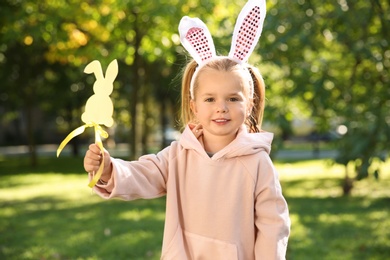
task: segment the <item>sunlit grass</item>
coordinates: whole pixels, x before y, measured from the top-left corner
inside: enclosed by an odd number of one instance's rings
[[[94,260],[107,259],[160,259],[160,254],[165,213],[165,198],[130,202],[116,200],[104,200],[93,194],[87,185],[87,177],[82,168],[82,158],[58,158],[40,158],[40,167],[33,169],[29,168],[26,158],[14,158],[0,161],[0,259],[90,259]],[[327,160],[312,160],[297,162],[276,162],[284,193],[288,202],[292,221],[292,230],[288,251],[288,259],[330,259],[385,259],[390,253],[390,163],[383,165],[379,182],[372,177],[356,183],[350,197],[342,196],[341,182],[344,177],[344,169],[340,166],[331,166]]]
[[[41,159],[41,166],[36,169],[30,169],[26,160],[14,158],[10,160],[0,162],[0,259],[159,259],[165,212],[165,199],[149,200],[141,200],[130,203],[117,200],[106,201],[93,194],[88,186],[88,179],[82,168],[82,160],[78,158]],[[65,170],[61,172],[62,165]]]
[[[345,168],[339,165],[332,165],[326,160],[310,160],[308,161],[276,164],[282,184],[284,193],[288,201],[292,223],[292,234],[290,239],[288,253],[289,259],[327,259],[331,260],[358,259],[386,259],[390,254],[390,188],[390,161],[382,165],[380,179],[376,180],[373,176],[355,183],[350,197],[343,197],[341,185],[345,172]]]

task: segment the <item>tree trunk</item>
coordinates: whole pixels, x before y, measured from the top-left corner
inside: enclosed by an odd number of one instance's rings
[[[349,164],[345,165],[345,177],[343,183],[342,182],[343,195],[346,196],[350,195],[351,191],[353,187],[353,179],[350,178],[348,172],[348,165]]]
[[[34,128],[33,107],[31,102],[28,102],[27,105],[26,109],[27,125],[27,135],[29,151],[30,160],[30,164],[32,167],[36,167],[38,163],[37,162],[37,155],[35,139],[34,134]]]
[[[161,149],[164,149],[168,144],[167,140],[166,135],[165,135],[168,123],[166,112],[166,104],[165,100],[162,100],[161,105],[160,119],[161,127],[162,142],[161,143]]]
[[[131,124],[129,142],[130,160],[136,159],[137,155],[137,126],[137,108],[139,92],[139,82],[140,58],[141,58],[138,52],[141,42],[142,38],[139,31],[138,26],[138,12],[135,10],[133,10],[133,14],[135,17],[134,25],[135,37],[134,47],[135,49],[133,67],[132,71],[133,75],[131,94],[131,101],[129,102],[130,106]]]
[[[144,88],[142,92],[143,107],[142,130],[142,143],[141,141],[142,147],[142,154],[146,154],[149,153],[148,140],[149,134],[150,136],[151,129],[150,125],[148,123],[148,119],[152,117],[150,114],[150,110],[148,105],[149,103],[149,94],[150,92],[149,85],[145,84],[143,86]]]

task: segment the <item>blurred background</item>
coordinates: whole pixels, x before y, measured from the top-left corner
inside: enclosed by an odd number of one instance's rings
[[[179,119],[181,71],[190,58],[181,46],[177,28],[181,17],[185,15],[201,18],[210,28],[218,54],[228,55],[235,20],[246,0],[162,0],[158,1],[126,0],[121,1],[107,0],[86,1],[66,0],[2,0],[0,4],[0,162],[3,178],[3,207],[12,207],[11,192],[6,190],[13,174],[37,172],[42,173],[42,167],[56,168],[55,150],[68,133],[82,125],[81,118],[86,101],[93,93],[94,76],[83,73],[86,65],[95,59],[101,61],[104,73],[111,60],[118,59],[119,73],[114,83],[113,99],[115,125],[108,129],[109,137],[103,145],[115,155],[128,159],[138,158],[142,154],[158,151],[180,136],[181,125]],[[381,182],[389,173],[388,160],[390,141],[390,2],[386,0],[354,1],[344,0],[268,0],[266,18],[261,38],[249,62],[260,69],[266,84],[266,105],[263,129],[275,133],[272,155],[273,159],[282,166],[285,162],[319,159],[326,159],[327,164],[339,169],[338,182],[334,183],[341,191],[340,195],[350,195],[357,180],[374,178]],[[75,163],[77,168],[61,173],[82,173],[82,156],[88,144],[95,141],[91,128],[70,142],[61,156],[66,157],[63,166]],[[11,232],[4,215],[0,233]],[[9,257],[8,246],[0,244],[0,256]],[[48,252],[49,256],[39,258],[72,259]],[[390,246],[390,234],[386,233],[385,245]],[[387,193],[384,205],[390,205]]]

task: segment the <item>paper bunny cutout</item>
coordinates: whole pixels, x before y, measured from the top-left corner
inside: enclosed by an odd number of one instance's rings
[[[112,117],[113,111],[113,104],[109,96],[113,90],[113,83],[118,73],[118,65],[117,60],[114,60],[109,64],[104,77],[100,61],[94,60],[85,67],[84,72],[88,74],[94,73],[96,80],[93,87],[94,93],[87,101],[84,114],[83,112],[81,119],[85,124],[73,130],[61,143],[57,150],[57,158],[63,149],[71,139],[83,133],[86,128],[93,127],[95,131],[95,142],[98,146],[101,152],[102,159],[97,172],[89,173],[93,176],[88,185],[90,188],[94,187],[101,177],[104,167],[104,149],[101,137],[108,138],[108,133],[99,125],[103,124],[108,127],[112,126],[114,122]]]
[[[249,0],[242,9],[237,19],[233,34],[231,48],[228,56],[226,57],[235,61],[240,64],[247,62],[255,47],[260,37],[263,27],[264,20],[266,15],[266,5],[265,0]],[[209,61],[217,57],[212,37],[207,27],[200,19],[184,16],[179,23],[179,30],[181,43],[184,47],[191,55],[198,64],[198,68],[191,79],[195,79],[200,67]],[[191,80],[190,89],[191,98],[194,98],[194,80]],[[251,95],[253,95],[253,88],[251,91]]]
[[[249,0],[241,11],[237,19],[233,34],[231,49],[227,57],[235,61],[240,64],[246,62],[253,51],[258,41],[261,34],[266,13],[266,5],[265,0]],[[214,44],[210,33],[206,25],[199,18],[190,18],[186,16],[181,19],[179,26],[180,37],[182,44],[191,55],[200,67],[209,60],[216,57]]]
[[[93,88],[95,94],[90,97],[87,101],[86,105],[85,110],[81,117],[82,121],[87,124],[92,122],[98,124],[103,124],[108,127],[112,126],[114,122],[112,117],[113,113],[113,105],[112,101],[109,96],[113,90],[113,83],[118,73],[118,64],[116,59],[109,64],[104,77],[101,65],[99,61],[95,60],[90,63],[85,67],[84,72],[88,74],[94,73],[96,78]]]

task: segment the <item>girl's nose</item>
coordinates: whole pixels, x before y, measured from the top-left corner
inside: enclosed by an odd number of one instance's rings
[[[226,103],[227,102],[219,102],[217,105],[217,112],[220,113],[224,113],[228,112],[228,107]]]

